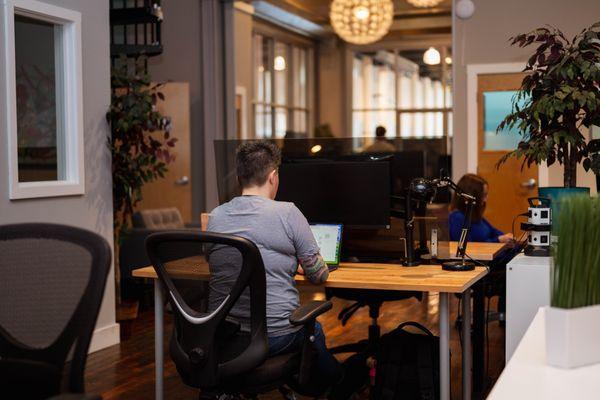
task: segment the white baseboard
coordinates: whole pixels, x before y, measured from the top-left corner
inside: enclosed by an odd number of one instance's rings
[[[90,345],[89,354],[94,352],[119,343],[120,341],[120,329],[119,324],[115,323],[110,325],[95,329]]]

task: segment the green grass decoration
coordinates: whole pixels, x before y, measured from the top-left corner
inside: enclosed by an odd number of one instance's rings
[[[600,304],[600,198],[591,198],[587,196],[576,196],[561,203],[558,229],[556,233],[558,237],[558,243],[553,246],[553,252],[554,264],[552,274],[551,291],[551,302],[553,307],[569,309]]]

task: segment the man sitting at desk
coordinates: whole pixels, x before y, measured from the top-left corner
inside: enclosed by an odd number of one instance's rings
[[[253,241],[260,251],[265,266],[267,295],[266,309],[269,350],[271,356],[299,350],[304,342],[302,328],[292,326],[288,319],[292,312],[299,307],[299,295],[295,285],[294,276],[300,268],[311,282],[317,284],[326,282],[329,272],[306,219],[294,203],[274,201],[279,183],[278,168],[281,162],[281,150],[269,141],[255,141],[242,144],[236,151],[236,169],[238,181],[243,194],[216,208],[211,212],[207,231],[238,235]],[[220,305],[239,273],[239,266],[231,262],[232,253],[216,246],[207,250],[207,256],[211,270],[209,308],[213,310]],[[341,377],[341,368],[337,361],[326,348],[325,339],[321,326],[317,321],[314,345],[318,353],[314,374],[317,385],[325,387],[337,383]],[[246,290],[229,314],[242,324],[242,328],[249,331],[250,303],[249,294]]]
[[[376,137],[374,142],[364,150],[364,153],[392,153],[396,151],[395,146],[390,143],[386,140],[386,128],[382,126],[377,126],[375,132]]]

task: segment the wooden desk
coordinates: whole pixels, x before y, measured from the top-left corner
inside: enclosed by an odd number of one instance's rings
[[[423,265],[416,267],[406,267],[396,264],[367,264],[341,263],[339,269],[331,273],[324,286],[331,287],[359,289],[386,289],[384,290],[439,292],[440,358],[440,400],[450,400],[450,369],[449,346],[450,329],[449,314],[449,293],[463,293],[463,321],[471,321],[470,294],[469,288],[488,273],[486,268],[478,267],[474,271],[458,272],[443,271],[439,265]],[[208,264],[203,257],[199,256],[174,261],[167,263],[167,271],[174,279],[207,280],[209,276]],[[156,399],[163,400],[163,367],[164,359],[162,337],[163,339],[163,307],[155,306]],[[470,324],[463,323],[462,367],[463,373],[463,399],[471,400],[471,358],[470,345],[471,339]],[[155,305],[160,305],[164,303],[163,293],[153,267],[145,267],[133,271],[132,276],[155,279]],[[298,275],[295,280],[300,284],[307,284],[305,277]]]
[[[481,261],[491,261],[495,259],[508,245],[504,243],[494,243],[472,242],[467,243],[467,255],[476,260]],[[449,244],[449,258],[456,259],[456,253],[458,245],[458,242],[452,241]]]
[[[462,293],[487,273],[485,268],[479,267],[472,271],[460,272],[443,271],[439,265],[423,265],[416,267],[405,267],[395,264],[359,263],[341,263],[339,269],[331,273],[328,280],[323,286],[339,288],[434,292],[457,293]],[[208,280],[210,276],[208,264],[203,256],[196,256],[167,263],[167,270],[172,278],[188,280]],[[157,275],[153,267],[150,266],[134,270],[131,276],[143,278],[157,279]],[[294,278],[298,284],[310,284],[303,275],[298,275]]]

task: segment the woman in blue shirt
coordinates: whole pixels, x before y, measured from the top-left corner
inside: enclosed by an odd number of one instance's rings
[[[513,236],[510,232],[506,234],[493,226],[483,217],[486,205],[488,194],[488,182],[476,174],[465,174],[459,181],[457,185],[464,192],[474,196],[478,200],[472,212],[472,220],[470,231],[467,239],[471,242],[496,242],[509,243],[514,241]],[[455,194],[452,201],[451,208],[452,210],[449,216],[449,226],[450,240],[457,241],[460,239],[461,232],[465,218],[466,207],[463,200]]]

